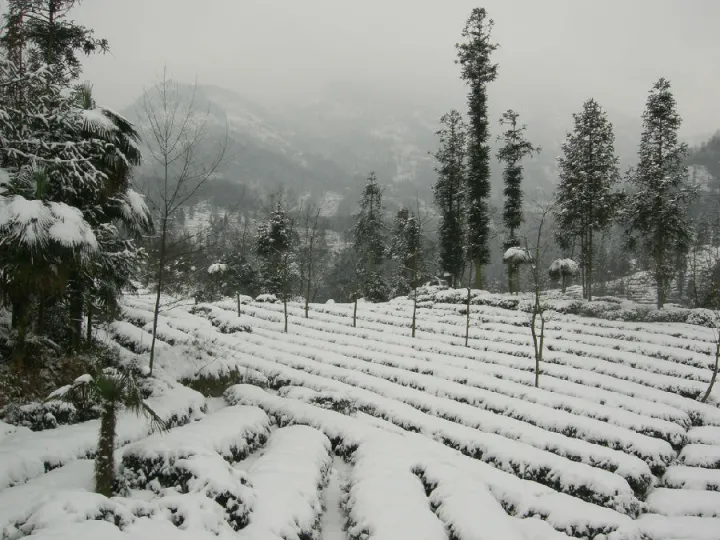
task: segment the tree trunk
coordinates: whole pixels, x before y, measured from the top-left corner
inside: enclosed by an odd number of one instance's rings
[[[284,333],[288,333],[288,320],[287,299],[287,294],[283,294],[283,301],[284,307],[283,305],[284,313]]]
[[[153,373],[157,327],[159,317],[161,296],[163,285],[166,244],[168,218],[167,213],[163,216],[162,223],[161,240],[157,278],[157,287],[153,317],[152,336],[149,363],[149,370],[151,376]]]
[[[417,287],[416,285],[413,289],[413,302],[412,325],[412,337],[415,338],[416,334],[416,322],[417,300]]]
[[[465,340],[465,346],[468,347],[469,345],[469,338],[470,318],[471,296],[471,288],[470,284],[472,283],[472,265],[470,268],[470,275],[468,279],[467,295],[466,300],[466,317]]]
[[[718,371],[718,365],[720,357],[720,336],[716,342],[715,362],[710,382],[706,392],[701,400],[704,403],[706,403],[710,396],[714,386],[717,377]]]
[[[478,261],[474,261],[475,276],[474,285],[475,289],[482,289],[483,283],[483,264]],[[471,269],[471,275],[472,273],[472,267]]]
[[[664,276],[659,271],[656,276],[657,296],[657,308],[662,309],[664,305],[665,301],[665,283]]]
[[[586,277],[586,264],[585,239],[585,235],[584,231],[580,236],[580,240],[581,244],[580,248],[581,252],[581,265],[580,263],[581,275],[582,289],[583,299],[587,298]]]
[[[93,317],[93,306],[90,302],[87,309],[87,316],[86,339],[86,346],[90,346],[92,343],[92,339]]]
[[[357,295],[356,295],[354,300],[353,319],[353,325],[354,329],[356,327],[357,313],[357,308],[358,302]]]
[[[240,294],[239,290],[236,294],[237,298],[237,313],[238,317],[241,316],[241,301]]]
[[[35,328],[35,333],[39,335],[43,335],[45,331],[45,319],[46,305],[47,299],[45,296],[41,295],[38,300],[38,309]]]
[[[311,291],[311,269],[309,266],[308,270],[307,283],[305,299],[305,318],[308,319],[309,317],[309,306]]]
[[[69,290],[69,330],[69,349],[74,352],[79,351],[82,337],[83,303],[83,289],[77,278],[72,281]]]
[[[564,294],[566,293],[566,289],[567,281],[566,275],[562,274],[561,280],[562,286],[562,293]]]
[[[508,292],[512,294],[514,292],[513,287],[513,266],[509,261],[507,265],[508,287]]]
[[[112,492],[114,481],[115,463],[114,459],[117,413],[116,404],[107,404],[102,414],[98,446],[95,461],[95,484],[96,492],[107,497],[112,496]]]
[[[587,285],[587,297],[588,301],[592,301],[592,293],[593,271],[593,234],[591,228],[588,233],[588,251],[587,264],[588,268],[586,277]]]

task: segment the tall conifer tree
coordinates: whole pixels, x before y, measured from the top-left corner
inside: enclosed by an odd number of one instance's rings
[[[457,62],[462,66],[462,78],[469,87],[468,100],[470,122],[468,152],[467,187],[467,256],[474,266],[475,288],[481,288],[483,281],[482,266],[489,262],[489,251],[490,217],[488,201],[490,194],[490,164],[489,129],[487,85],[496,79],[498,65],[491,63],[491,55],[498,46],[491,41],[492,20],[488,18],[484,8],[476,8],[472,12],[462,33],[464,41],[456,45],[458,56]]]
[[[465,213],[466,149],[467,134],[466,127],[459,112],[453,109],[441,118],[442,127],[437,133],[440,140],[440,148],[434,156],[437,163],[435,168],[438,178],[433,188],[435,202],[440,212],[439,235],[440,265],[443,272],[450,275],[451,286],[456,287],[463,272],[464,262],[464,230],[466,219]]]
[[[649,94],[643,116],[643,130],[638,154],[639,160],[636,169],[631,172],[629,180],[635,189],[628,199],[625,215],[628,229],[650,259],[657,289],[657,304],[660,309],[665,304],[670,281],[675,273],[677,256],[687,254],[691,240],[691,228],[687,210],[695,191],[689,184],[686,162],[687,144],[679,142],[677,133],[682,120],[676,109],[676,103],[668,80],[661,78],[654,85]]]
[[[504,163],[503,178],[505,186],[504,191],[505,198],[503,210],[503,221],[508,231],[508,235],[504,244],[505,250],[520,246],[520,242],[516,235],[516,231],[524,221],[523,210],[523,194],[522,190],[523,168],[521,164],[522,159],[540,150],[525,139],[526,125],[518,125],[518,113],[512,110],[507,110],[502,116],[499,123],[507,129],[502,136],[504,144],[497,153],[498,160]],[[517,264],[508,263],[508,292],[516,292],[517,287],[516,280]]]
[[[562,148],[563,155],[559,158],[560,180],[556,194],[555,216],[559,229],[558,239],[563,247],[567,248],[579,239],[581,264],[583,268],[585,298],[592,300],[594,235],[609,226],[616,212],[618,199],[612,190],[618,179],[618,159],[615,153],[613,128],[606,114],[593,98],[584,103],[582,112],[574,115],[574,130],[568,134]]]

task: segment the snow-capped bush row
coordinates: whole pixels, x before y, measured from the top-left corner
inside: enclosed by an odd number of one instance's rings
[[[401,350],[397,345],[387,350],[369,345],[367,340],[336,334],[329,335],[297,325],[293,334],[283,335],[283,341],[309,346],[317,343],[318,338],[323,340],[323,350],[359,359],[375,364],[400,368],[413,372],[461,383],[464,392],[474,388],[485,390],[495,398],[505,396],[520,399],[526,407],[533,403],[556,410],[560,410],[630,429],[636,432],[664,439],[676,447],[685,443],[686,431],[682,426],[662,419],[649,417],[582,398],[559,394],[543,388],[535,388],[503,378],[499,378],[497,373],[480,373],[452,365],[444,366],[439,354],[431,353],[423,354],[412,349]],[[267,337],[275,336],[275,330],[256,326],[255,333]],[[474,400],[473,404],[478,407],[487,408],[484,401]],[[370,372],[374,368],[366,366],[364,370]],[[653,406],[648,402],[648,409]]]
[[[259,458],[250,466],[247,473],[256,498],[249,519],[249,525],[241,532],[241,537],[256,540],[287,538],[317,538],[319,534],[320,518],[322,511],[321,493],[327,482],[332,461],[330,440],[321,432],[308,426],[290,426],[273,431]]]
[[[484,431],[523,441],[538,447],[582,462],[597,463],[614,471],[634,469],[638,479],[644,475],[649,476],[649,470],[637,473],[639,465],[627,456],[595,445],[588,445],[583,441],[598,442],[605,446],[623,450],[644,459],[652,469],[660,471],[676,456],[669,444],[610,424],[576,416],[561,410],[552,410],[511,398],[426,375],[380,365],[371,365],[327,351],[322,351],[294,343],[286,343],[271,334],[267,338],[258,336],[244,342],[245,351],[257,357],[269,357],[283,363],[376,392],[452,420],[456,420]],[[557,436],[552,433],[570,433],[581,441],[568,440],[565,435]],[[298,357],[314,359],[316,363],[302,362]],[[259,348],[253,349],[247,344],[250,340]],[[323,365],[328,363],[341,368],[337,369]],[[268,355],[269,350],[278,350],[276,354]],[[407,387],[398,389],[398,384]]]
[[[432,480],[434,467],[446,463],[457,466],[460,474],[485,484],[507,512],[518,518],[542,517],[557,530],[576,536],[610,533],[633,523],[628,516],[555,491],[548,487],[522,479],[477,460],[465,457],[420,435],[410,433],[401,435],[377,427],[359,417],[349,417],[333,411],[274,395],[251,385],[238,385],[228,389],[225,396],[228,403],[258,406],[274,417],[282,425],[309,425],[324,432],[333,443],[336,453],[353,458],[358,450],[364,446],[365,464],[372,469],[374,461],[379,464],[372,478],[374,483],[363,481],[364,473],[355,460],[347,502],[351,523],[364,525],[380,538],[397,538],[400,531],[417,531],[416,523],[424,523],[433,530],[437,530],[427,499],[418,496],[425,491],[417,473],[422,470]],[[377,518],[372,509],[384,504],[383,512]],[[403,469],[407,473],[400,483],[394,481]],[[394,498],[396,484],[405,497]],[[350,504],[357,500],[367,501],[367,506]],[[502,521],[502,514],[493,518]],[[368,487],[367,496],[361,492]],[[463,486],[458,486],[460,493],[464,491]],[[388,468],[389,461],[393,466],[392,471]]]
[[[674,393],[679,386],[692,385],[691,391],[699,392],[703,387],[701,383],[651,373],[601,360],[577,357],[569,354],[558,353],[555,358],[558,363],[544,362],[543,373],[589,386],[599,387],[631,396],[638,396],[653,402],[662,403],[684,410],[695,424],[708,424],[720,426],[720,409]],[[496,334],[485,334],[478,343],[482,345],[482,350],[458,347],[463,340],[436,332],[418,332],[418,338],[412,341],[408,335],[404,342],[420,347],[423,341],[442,342],[453,345],[459,354],[492,364],[497,364],[527,371],[533,370],[532,351],[530,346],[525,347],[494,341]],[[383,324],[374,322],[376,315],[371,311],[374,306],[369,304],[369,309],[362,312],[363,327],[355,329],[354,335],[383,342],[395,343],[395,336],[387,330],[392,327],[391,323]],[[318,325],[333,324],[333,331],[348,328],[347,318],[320,314],[314,317]],[[309,323],[301,319],[301,309],[293,307],[290,312],[297,317],[297,324],[304,325]],[[262,317],[263,310],[274,311],[276,306],[264,306],[253,313],[253,317]],[[399,316],[390,319],[398,322]]]
[[[382,333],[364,328],[352,328],[345,323],[317,321],[313,319],[298,319],[292,329],[292,333],[304,333],[313,330],[312,337],[316,337],[324,343],[352,344],[358,343],[367,350],[385,352],[392,356],[424,360],[428,367],[418,369],[427,374],[437,366],[455,367],[466,373],[477,373],[481,378],[492,381],[499,379],[521,383],[520,392],[528,392],[527,386],[532,385],[534,380],[529,363],[508,356],[509,366],[497,362],[503,359],[501,355],[491,354],[443,342],[419,335],[418,339],[386,332]],[[654,392],[634,383],[619,381],[603,375],[587,374],[581,370],[552,365],[543,366],[543,387],[563,400],[568,396],[587,399],[603,406],[615,407],[638,413],[644,417],[672,421],[684,428],[690,424],[690,417],[679,408],[656,402],[666,393],[660,391]],[[274,315],[261,310],[252,311],[256,326],[260,324],[271,325],[275,319]],[[679,403],[695,408],[694,402],[680,398]]]
[[[168,432],[158,432],[128,446],[122,452],[121,477],[130,488],[146,488],[148,484],[156,482],[163,487],[177,484],[179,472],[173,468],[175,461],[195,456],[212,455],[218,454],[227,461],[239,461],[266,442],[270,430],[269,419],[265,413],[259,409],[248,407],[228,407],[209,415],[198,421],[179,427]]]
[[[0,489],[22,484],[50,470],[75,460],[93,456],[95,452],[100,423],[98,419],[68,426],[62,426],[52,430],[33,432],[26,430],[19,430],[0,439]],[[184,386],[156,381],[151,396],[146,400],[149,406],[162,418],[169,421],[171,425],[185,424],[200,414],[205,405],[205,400],[202,395]],[[117,429],[117,444],[121,446],[146,437],[150,432],[150,426],[146,420],[128,412],[121,412],[118,418]]]

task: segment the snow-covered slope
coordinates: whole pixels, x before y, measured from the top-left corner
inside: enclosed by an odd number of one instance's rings
[[[359,303],[357,327],[352,326],[352,305],[313,305],[307,320],[301,305],[289,304],[289,333],[282,333],[283,305],[263,302],[245,304],[238,318],[235,301],[176,306],[162,314],[158,328],[157,376],[171,382],[225,376],[231,387],[200,421],[149,437],[133,425],[118,451],[122,476],[133,489],[128,497],[105,498],[89,493],[91,468],[77,458],[93,456],[81,424],[39,433],[3,428],[0,451],[16,455],[12,461],[0,460],[0,477],[10,478],[0,496],[0,526],[7,538],[116,538],[167,537],[337,540],[341,539],[536,540],[574,537],[613,540],[717,540],[720,536],[720,389],[716,389],[706,405],[689,397],[706,389],[714,360],[714,335],[709,329],[680,324],[627,323],[555,314],[547,325],[546,347],[539,387],[534,387],[534,361],[525,312],[486,306],[472,306],[470,346],[465,348],[462,306],[439,303],[419,310],[417,338],[410,338],[412,303],[401,299],[385,304]],[[153,299],[143,294],[124,298],[124,320],[108,325],[103,338],[119,344],[123,358],[145,362]],[[168,412],[197,398],[167,383]],[[249,324],[253,332],[232,332]]]

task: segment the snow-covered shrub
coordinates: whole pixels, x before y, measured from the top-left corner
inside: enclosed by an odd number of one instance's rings
[[[688,325],[689,324],[711,328],[715,328],[718,323],[718,318],[714,312],[708,309],[699,308],[691,310],[685,321]]]
[[[254,498],[252,487],[245,472],[235,469],[217,454],[196,455],[183,459],[179,459],[152,482],[149,487],[175,488],[182,493],[200,493],[215,501],[224,509],[226,520],[230,523],[234,530],[240,530],[248,524],[249,515]]]
[[[27,427],[33,431],[41,431],[47,429],[53,429],[60,425],[67,425],[94,419],[100,417],[100,411],[97,406],[84,407],[79,410],[74,404],[53,400],[42,403],[32,403],[24,405],[7,407],[4,413],[4,420],[11,424]]]
[[[331,299],[329,299],[325,302],[327,306],[328,305],[333,305],[335,304],[335,300]]]
[[[279,301],[275,295],[274,294],[264,293],[266,294],[261,294],[256,297],[255,300],[256,302],[267,303],[278,303]]]

